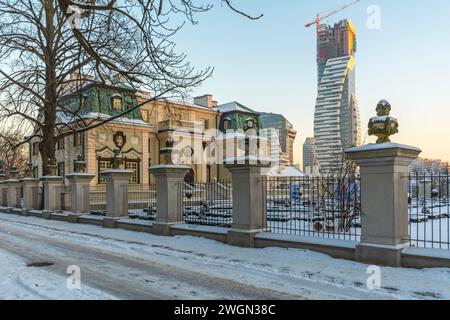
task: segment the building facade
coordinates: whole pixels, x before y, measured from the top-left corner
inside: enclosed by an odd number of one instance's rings
[[[271,146],[262,134],[262,128],[260,114],[238,102],[232,102],[220,105],[214,108],[219,114],[218,129],[220,133],[216,138],[216,142],[217,151],[223,153],[218,157],[224,161],[235,156],[239,157],[245,155],[245,145],[242,136],[244,135],[258,137],[255,147],[258,148],[258,154],[261,156],[269,156]],[[218,167],[218,179],[223,180],[230,180],[231,176],[224,165]],[[252,154],[255,152],[249,152]]]
[[[409,169],[409,173],[412,175],[440,175],[438,174],[447,175],[449,172],[449,163],[443,161],[439,159],[433,159],[417,158],[410,164]]]
[[[74,162],[80,154],[85,161],[88,173],[95,174],[96,178],[92,180],[92,185],[105,184],[99,173],[104,170],[111,168],[111,160],[114,155],[113,151],[118,148],[117,142],[118,138],[123,143],[120,147],[124,160],[124,167],[135,172],[129,182],[133,184],[148,184],[154,182],[148,171],[150,167],[161,163],[159,153],[160,149],[168,138],[179,140],[181,135],[185,130],[185,140],[189,140],[191,145],[201,146],[211,141],[211,137],[204,134],[208,127],[215,128],[218,114],[213,108],[213,103],[209,106],[171,101],[155,100],[144,104],[136,110],[93,129],[70,136],[60,140],[56,147],[57,174],[61,176],[74,171]],[[126,109],[146,101],[150,97],[144,92],[140,92],[118,85],[110,86],[94,84],[83,87],[80,101],[80,94],[65,96],[62,101],[66,107],[77,111],[77,117],[62,113],[57,114],[59,123],[71,124],[78,123],[80,127],[87,124],[91,125],[107,119],[122,112]],[[188,181],[209,181],[217,176],[217,166],[210,166],[205,163],[197,163],[192,161],[191,170],[187,177]],[[41,177],[43,172],[42,163],[38,148],[38,141],[32,141],[30,158],[32,163],[35,177]],[[201,96],[197,102],[203,104],[204,100]],[[182,133],[178,132],[181,127]]]
[[[231,147],[239,149],[234,154],[245,151],[241,139],[220,140],[229,131],[254,132],[259,135],[261,125],[258,113],[236,102],[220,105],[209,95],[194,98],[192,103],[162,100],[148,101],[150,97],[148,93],[134,90],[122,84],[106,85],[91,83],[83,86],[80,92],[66,94],[60,101],[64,108],[73,112],[58,112],[57,121],[61,127],[81,128],[94,125],[106,120],[108,121],[92,129],[68,136],[58,141],[55,155],[57,163],[57,175],[63,176],[74,171],[74,163],[80,155],[86,163],[86,172],[97,175],[90,185],[101,185],[105,183],[99,172],[112,168],[111,162],[115,150],[120,150],[124,160],[124,167],[134,173],[130,180],[130,184],[146,184],[153,183],[154,179],[149,173],[149,167],[164,163],[160,156],[160,149],[165,146],[166,139],[174,140],[174,147],[181,151],[176,153],[178,163],[188,165],[192,168],[184,180],[189,183],[198,182],[211,182],[217,180],[228,180],[230,176],[224,164],[227,153],[219,149]],[[30,158],[35,177],[41,177],[43,173],[42,159],[39,153],[39,140],[31,141]],[[258,143],[263,156],[269,155],[270,143]],[[138,103],[140,107],[123,115],[125,110],[135,107]]]
[[[315,139],[312,137],[307,137],[303,145],[303,171],[306,175],[311,176],[317,176],[319,173],[319,167],[316,148]]]
[[[262,113],[260,117],[262,128],[267,129],[274,129],[268,131],[268,139],[272,141],[271,148],[271,156],[273,161],[278,163],[282,166],[292,166],[294,163],[294,144],[297,133],[292,124],[281,114],[269,113]],[[276,134],[279,139],[272,139],[271,134]]]
[[[358,102],[356,95],[355,74],[356,31],[354,25],[348,20],[343,20],[332,27],[324,25],[319,26],[317,40],[318,88],[314,119],[314,135],[319,166],[322,173],[334,171],[337,164],[341,164],[344,150],[353,146],[361,146],[361,123]]]

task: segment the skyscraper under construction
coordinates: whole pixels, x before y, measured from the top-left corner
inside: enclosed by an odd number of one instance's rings
[[[356,29],[352,22],[348,20],[343,20],[333,26],[322,24],[318,26],[317,35],[318,94],[315,109],[314,124],[314,136],[316,143],[317,156],[322,173],[330,173],[342,166],[342,156],[345,149],[361,144],[361,128],[358,101],[356,96],[355,73]]]

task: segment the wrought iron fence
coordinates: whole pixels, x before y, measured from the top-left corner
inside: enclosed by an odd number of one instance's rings
[[[360,237],[361,217],[361,202],[360,181],[358,177],[337,178],[333,177],[297,177],[293,178],[275,177],[268,177],[263,179],[263,186],[266,196],[264,218],[266,231],[276,233],[359,241]]]
[[[44,187],[42,182],[40,182],[38,188],[38,210],[43,210],[44,208],[44,198],[45,200]]]
[[[449,209],[450,205],[449,199],[450,179],[448,174],[417,174],[410,174],[408,178],[409,225],[409,232],[411,245],[418,247],[429,248],[434,248],[450,250],[450,213]]]
[[[129,217],[134,219],[155,220],[156,216],[156,184],[152,184],[148,185],[128,185],[128,205]]]
[[[3,201],[1,205],[4,207],[8,207],[8,202],[7,200],[9,191],[8,188],[4,188],[3,190],[2,188],[2,199]]]
[[[71,189],[70,185],[63,185],[60,190],[60,191],[61,211],[65,211],[69,209],[70,209],[71,201]]]
[[[106,206],[106,185],[102,184],[100,184],[96,186],[90,186],[89,199],[91,214],[98,215],[103,215],[105,214]]]
[[[231,182],[225,181],[216,181],[214,182],[205,183],[197,182],[191,185],[184,182],[179,184],[179,188],[181,197],[181,205],[182,207],[180,221],[181,223],[212,226],[225,227],[230,228],[232,224],[232,193]]]

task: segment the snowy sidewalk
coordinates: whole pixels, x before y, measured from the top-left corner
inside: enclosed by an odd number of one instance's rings
[[[133,259],[145,265],[173,272],[176,281],[176,273],[182,271],[199,279],[206,278],[205,282],[217,281],[210,289],[206,284],[197,283],[207,289],[201,293],[189,296],[189,290],[176,297],[197,299],[208,298],[240,298],[235,295],[226,295],[227,289],[216,292],[221,285],[238,290],[242,285],[242,293],[253,292],[252,288],[261,293],[261,297],[276,297],[298,299],[303,298],[322,299],[450,299],[450,269],[428,269],[424,270],[385,268],[381,268],[381,289],[369,290],[366,285],[369,276],[366,265],[344,260],[334,259],[325,255],[304,250],[275,248],[249,249],[230,246],[206,239],[185,236],[173,237],[163,237],[117,229],[106,229],[89,225],[73,224],[30,217],[0,214],[0,249],[4,247],[9,235],[18,237],[22,234],[63,247],[80,247],[80,254],[78,260],[82,258],[83,250],[106,254],[128,261],[131,266]],[[29,271],[21,260],[10,256],[1,251],[0,272],[7,269],[8,276],[1,278],[1,283],[8,283],[8,279],[17,279],[24,270]],[[61,286],[61,280],[53,281],[49,275],[41,274],[45,269],[39,269],[37,274],[28,276],[38,279],[50,279],[44,283],[46,288]],[[66,296],[68,298],[109,298],[108,294],[89,289],[81,295]],[[172,298],[177,290],[170,291],[171,279],[166,278],[156,283],[168,298]],[[0,298],[14,297],[14,284],[1,286]],[[119,267],[111,277],[127,277],[128,266],[124,266],[122,271]],[[37,290],[35,298],[62,297],[57,295],[47,296],[47,289]],[[22,245],[28,245],[30,250],[42,250],[35,241],[24,241]],[[26,298],[27,294],[19,292],[17,298]],[[11,276],[11,271],[16,268],[18,272]],[[74,263],[78,262],[75,256]],[[61,254],[55,251],[55,255]]]

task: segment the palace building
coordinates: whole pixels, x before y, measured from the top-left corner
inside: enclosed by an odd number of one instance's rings
[[[195,181],[204,182],[211,182],[215,180],[226,180],[230,178],[228,171],[220,160],[210,161],[203,156],[207,150],[217,156],[225,158],[225,152],[210,147],[232,130],[245,131],[252,128],[258,132],[261,127],[260,114],[236,102],[220,105],[209,95],[194,98],[193,103],[164,100],[155,100],[145,103],[150,97],[148,93],[135,90],[122,83],[111,85],[100,84],[92,82],[82,86],[81,92],[69,93],[59,100],[68,112],[59,112],[56,118],[62,129],[66,123],[81,128],[85,126],[98,126],[89,130],[69,136],[59,141],[56,148],[57,176],[63,176],[74,171],[74,163],[80,155],[86,163],[86,172],[97,175],[91,185],[105,184],[99,172],[112,168],[111,161],[115,149],[121,149],[125,169],[135,172],[129,182],[133,184],[147,184],[155,182],[149,173],[149,167],[160,164],[160,149],[165,146],[166,139],[172,138],[176,144],[184,143],[179,156],[191,166],[191,170],[184,181],[191,183]],[[43,172],[42,163],[38,149],[38,141],[31,141],[30,158],[35,177],[41,177]],[[119,116],[126,110],[138,104],[143,105],[123,116]],[[270,147],[265,143],[260,146],[265,154],[270,154]]]

